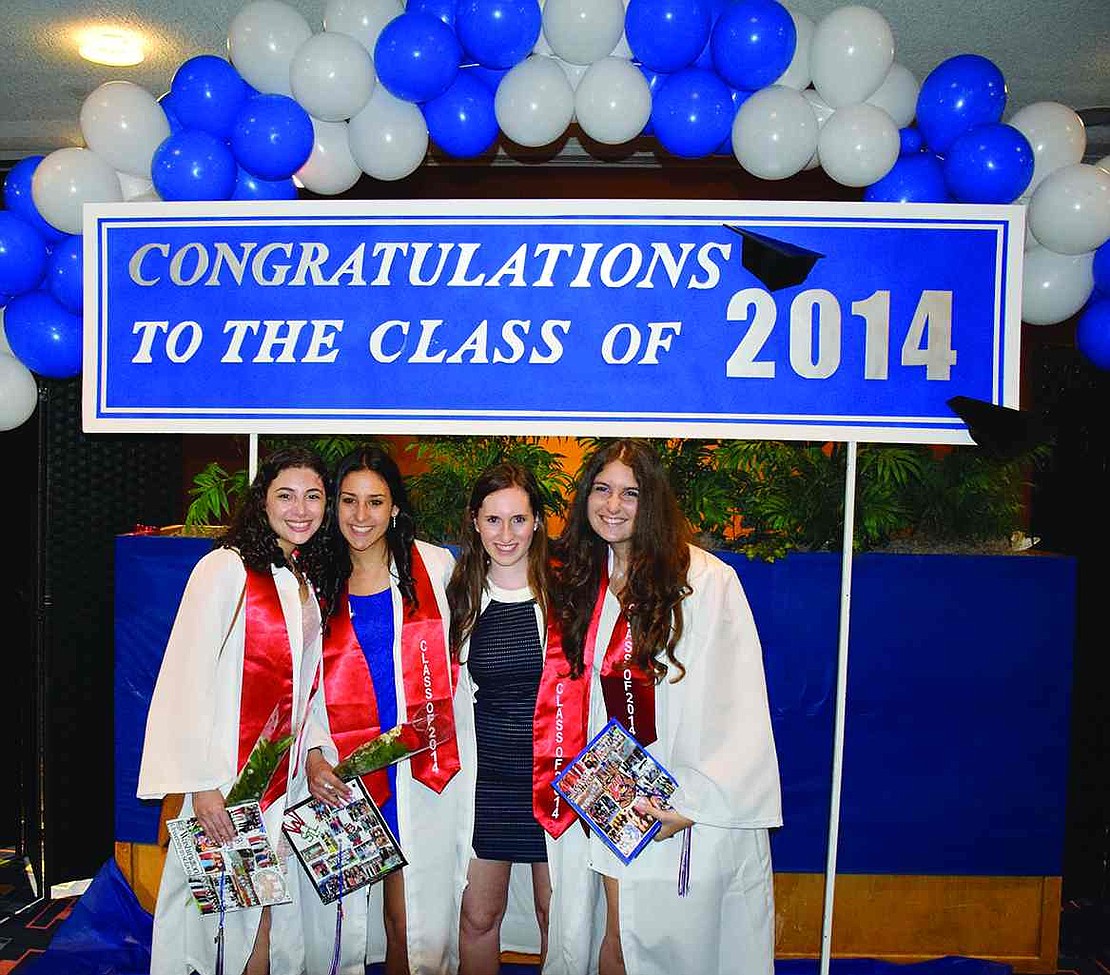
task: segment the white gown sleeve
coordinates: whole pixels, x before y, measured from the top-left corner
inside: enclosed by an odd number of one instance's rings
[[[678,720],[668,728],[670,769],[681,786],[672,799],[675,809],[695,822],[713,826],[739,828],[775,827],[782,824],[778,766],[772,733],[760,643],[751,610],[735,572],[713,555],[692,547],[689,579],[693,592],[684,603],[685,631],[675,654],[688,670],[682,681],[659,689],[661,693],[673,694],[679,704]]]
[[[226,714],[228,701],[237,697],[240,685],[245,605],[236,613],[247,575],[238,554],[228,549],[217,549],[203,557],[193,569],[180,602],[153,693],[148,714],[137,791],[139,798],[159,798],[168,793],[186,793],[227,786],[236,775],[234,750],[226,747],[229,720],[237,730],[238,716]]]

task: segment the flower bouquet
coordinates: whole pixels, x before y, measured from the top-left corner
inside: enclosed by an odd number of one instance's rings
[[[226,804],[230,806],[239,803],[261,800],[282,759],[291,747],[293,740],[291,735],[274,738],[280,715],[278,705],[271,714],[226,797]]]
[[[428,749],[431,745],[426,721],[421,717],[412,721],[401,723],[361,744],[335,766],[334,772],[340,779],[347,781],[396,763]],[[437,744],[445,740],[441,735],[437,740]]]

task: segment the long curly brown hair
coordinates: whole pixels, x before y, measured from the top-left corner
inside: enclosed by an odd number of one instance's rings
[[[563,646],[574,678],[583,673],[585,641],[608,555],[608,544],[595,533],[588,520],[587,503],[594,483],[605,466],[616,460],[631,468],[640,491],[633,529],[626,585],[619,598],[630,624],[635,664],[661,682],[670,663],[679,671],[674,680],[680,680],[686,671],[673,652],[682,636],[684,623],[682,602],[691,591],[687,581],[690,560],[689,547],[692,534],[671,487],[659,457],[647,442],[635,439],[621,439],[603,445],[587,459],[579,476],[565,529],[556,542],[556,609],[563,633]]]
[[[271,566],[285,566],[287,561],[266,513],[266,498],[269,487],[282,471],[293,468],[310,469],[319,475],[326,492],[328,481],[328,472],[325,463],[315,451],[307,447],[295,446],[274,451],[260,462],[258,471],[243,500],[237,509],[227,530],[218,541],[219,547],[236,549],[247,568],[267,572]],[[325,532],[321,529],[296,550],[296,567],[321,595],[330,574]]]
[[[535,475],[528,468],[513,462],[503,462],[486,469],[476,480],[472,488],[465,514],[460,552],[446,591],[451,613],[449,640],[452,658],[458,660],[462,645],[470,635],[480,615],[482,597],[490,561],[473,523],[486,497],[503,489],[517,487],[524,491],[537,524],[528,553],[528,582],[546,625],[551,587],[551,575],[543,498]]]

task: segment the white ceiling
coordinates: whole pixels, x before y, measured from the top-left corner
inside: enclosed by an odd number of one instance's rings
[[[177,66],[197,54],[226,55],[226,31],[242,0],[0,0],[0,160],[11,162],[32,154],[82,143],[77,121],[83,100],[101,82],[130,79],[159,96],[167,90]],[[921,80],[938,62],[958,53],[978,53],[994,61],[1006,77],[1009,91],[1006,117],[1021,106],[1040,100],[1060,101],[1079,111],[1110,106],[1110,0],[890,0],[873,0],[868,5],[883,13],[894,29],[898,59]],[[152,40],[153,53],[144,64],[131,68],[105,68],[82,62],[75,53],[74,31],[93,22],[135,27]],[[1088,113],[1088,160],[1110,154],[1110,126],[1093,124]],[[843,4],[837,0],[791,0],[791,6],[815,19]],[[319,31],[326,0],[290,0]]]

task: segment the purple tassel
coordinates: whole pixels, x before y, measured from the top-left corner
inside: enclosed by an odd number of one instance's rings
[[[678,880],[678,896],[683,897],[687,896],[689,889],[690,857],[692,825],[683,831],[682,849],[680,857]]]
[[[219,916],[218,929],[215,940],[216,946],[215,975],[223,975],[224,971],[225,890],[226,871],[221,871],[218,893]]]
[[[343,846],[340,842],[338,857],[339,885],[337,904],[335,938],[333,950],[333,955],[329,975],[337,975],[339,969],[341,954],[341,944],[343,913]]]

